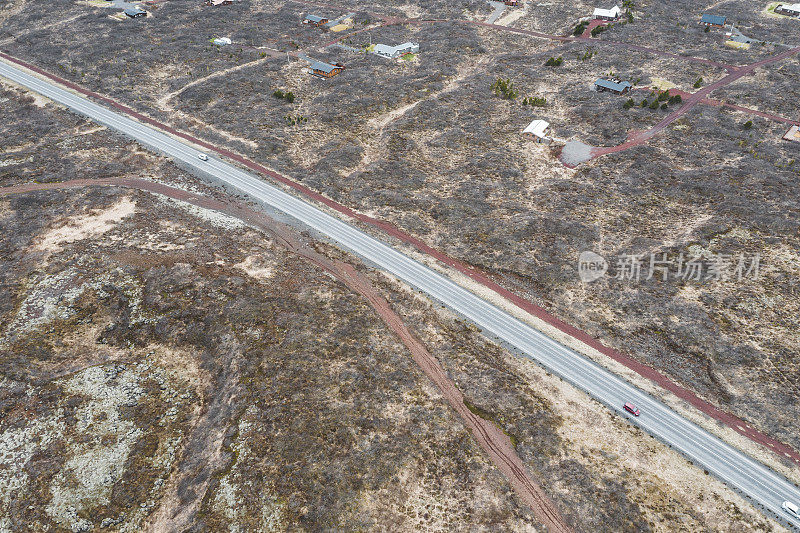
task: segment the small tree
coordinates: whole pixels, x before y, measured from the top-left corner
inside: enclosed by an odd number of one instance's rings
[[[578,36],[582,35],[585,30],[587,26],[586,22],[580,22],[575,28],[573,32],[573,36]]]
[[[307,122],[307,118],[301,115],[294,116],[290,115],[286,115],[285,118],[287,125],[291,126],[300,125]]]
[[[499,78],[490,86],[494,93],[504,99],[508,99],[510,100],[515,99],[518,95],[518,91],[514,87],[513,82],[509,79],[505,79]]]
[[[694,88],[700,88],[703,84],[704,81],[702,77],[700,77],[693,85]]]
[[[710,31],[710,26],[706,25],[704,31],[705,33],[709,33]]]
[[[288,103],[293,103],[295,99],[295,95],[291,92],[286,92],[284,96],[284,97]]]
[[[666,102],[662,104],[661,107],[662,110],[667,110],[668,108],[668,102],[667,104]]]
[[[640,104],[641,109],[642,108],[646,108],[647,107],[649,103],[648,103],[647,99],[643,99]]]
[[[682,98],[680,95],[676,94],[676,95],[670,97],[669,102],[671,104],[678,104],[682,103]]]
[[[555,67],[560,66],[563,62],[563,57],[559,56],[558,58],[552,57],[551,57],[545,62],[545,66],[550,66]]]
[[[285,96],[284,92],[282,90],[278,89],[273,92],[273,97],[280,99],[283,99]]]
[[[743,128],[746,130],[750,130],[753,126],[753,122],[750,120],[749,120],[743,124]]]
[[[653,100],[653,101],[649,106],[650,109],[655,110],[659,108],[659,104],[658,100]]]
[[[623,108],[626,110],[628,110],[634,107],[635,103],[633,99],[631,98],[630,98],[624,103]]]

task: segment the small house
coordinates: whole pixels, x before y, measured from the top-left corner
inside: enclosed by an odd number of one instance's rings
[[[701,23],[708,27],[710,26],[723,27],[727,19],[723,16],[707,14],[702,14]]]
[[[595,90],[599,92],[610,91],[616,94],[626,94],[632,87],[631,83],[626,81],[621,81],[618,79],[608,79],[600,78],[594,82]]]
[[[522,132],[523,137],[533,140],[538,143],[548,144],[551,140],[548,136],[548,132],[550,124],[546,121],[538,119],[531,122]]]
[[[381,44],[376,44],[372,51],[375,54],[386,58],[395,59],[408,54],[414,54],[419,53],[420,48],[418,43],[407,42],[396,46],[392,46]]]
[[[409,54],[415,54],[419,53],[420,48],[418,43],[406,42],[395,47],[397,53],[401,56]]]
[[[329,19],[315,15],[311,14],[307,14],[303,20],[303,24],[307,24],[319,27],[324,25],[328,23]]]
[[[794,17],[800,18],[800,3],[793,4],[782,4],[775,7],[774,12],[778,14]]]
[[[147,14],[147,12],[137,7],[130,8],[126,8],[123,13],[130,18],[134,18],[145,17]]]
[[[510,6],[518,6],[519,1],[517,0],[505,0],[504,3],[505,5]]]
[[[392,58],[394,51],[394,47],[388,45],[382,44],[376,44],[373,49],[372,52],[376,55],[383,57]]]
[[[729,38],[725,43],[725,45],[733,48],[744,49],[749,49],[751,46],[751,44],[760,42],[741,34],[737,34],[729,37]]]
[[[740,35],[736,35],[728,39],[724,44],[729,47],[739,49],[746,50],[751,47],[752,40],[746,37]]]
[[[788,141],[792,141],[800,143],[800,127],[797,125],[793,125],[787,132],[784,136],[783,139]]]
[[[338,64],[332,65],[324,62],[316,61],[311,64],[311,73],[316,76],[327,78],[331,78],[339,73],[344,69],[344,65]]]
[[[612,21],[618,20],[621,16],[622,12],[619,6],[615,5],[613,8],[609,9],[595,8],[593,15],[593,18],[597,20]]]

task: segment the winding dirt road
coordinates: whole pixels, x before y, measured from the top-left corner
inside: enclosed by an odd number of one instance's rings
[[[449,405],[455,410],[494,465],[504,474],[520,499],[529,507],[536,517],[550,532],[567,533],[572,531],[554,503],[531,476],[506,434],[493,423],[476,415],[466,406],[462,393],[439,362],[413,334],[385,298],[381,296],[368,278],[357,271],[351,264],[327,258],[303,242],[297,230],[273,219],[261,211],[254,210],[238,202],[225,202],[149,180],[133,178],[112,178],[96,180],[79,179],[56,183],[34,183],[0,188],[0,197],[37,191],[105,186],[128,188],[161,195],[232,216],[271,235],[280,245],[330,274],[366,300],[387,326],[404,344],[419,367],[438,388]],[[189,515],[171,516],[167,513],[160,515],[160,530],[182,530],[191,524],[185,523]]]

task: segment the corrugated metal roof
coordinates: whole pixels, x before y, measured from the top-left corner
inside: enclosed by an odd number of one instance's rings
[[[135,8],[128,8],[124,10],[124,13],[129,16],[139,15],[144,14],[147,12],[137,7],[133,7]]]
[[[323,62],[315,61],[311,66],[311,70],[317,70],[328,73],[339,67]]]
[[[394,52],[395,48],[391,46],[383,44],[376,44],[373,49],[373,53],[381,55],[390,55]]]
[[[537,137],[545,137],[547,128],[551,125],[546,121],[538,119],[531,122],[523,131],[523,133],[530,133]]]
[[[701,22],[709,24],[717,25],[721,26],[725,24],[726,20],[726,16],[722,16],[707,14],[702,14]]]
[[[403,53],[419,50],[419,44],[411,42],[407,42],[396,46],[392,46],[383,44],[376,44],[372,50],[375,54],[388,57],[396,57]]]
[[[326,18],[311,14],[309,14],[305,16],[305,20],[308,20],[312,22],[319,23],[323,21],[323,20],[327,20]]]
[[[615,18],[621,15],[621,9],[615,5],[612,9],[595,8],[593,15],[595,17],[600,17]]]
[[[601,87],[620,92],[624,91],[624,89],[633,87],[628,81],[617,82],[601,78],[595,82],[595,85]]]
[[[780,8],[791,11],[795,12],[800,13],[800,3],[796,3],[792,4],[785,4],[778,6],[776,6],[776,9]]]

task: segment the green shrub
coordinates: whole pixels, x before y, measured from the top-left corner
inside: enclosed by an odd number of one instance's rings
[[[668,107],[668,103],[664,103],[661,105],[661,109],[663,110],[667,110],[669,106]]]
[[[559,56],[558,58],[552,57],[551,57],[545,62],[545,66],[551,66],[555,67],[560,66],[563,62],[563,57]]]
[[[635,103],[633,99],[631,98],[630,98],[624,103],[623,108],[626,110],[628,110],[634,107]]]
[[[582,35],[585,30],[587,26],[587,22],[580,22],[575,28],[573,32],[573,36],[578,36]]]
[[[693,85],[694,88],[700,88],[703,84],[704,81],[702,77],[700,77]]]
[[[307,118],[301,115],[294,116],[290,115],[286,115],[285,118],[288,126],[300,125],[307,122]]]
[[[292,103],[294,102],[295,98],[294,94],[291,92],[286,92],[284,96],[287,102]]]
[[[647,99],[643,99],[640,104],[641,109],[642,108],[644,108],[648,107],[649,103]]]
[[[653,100],[651,104],[650,103],[649,108],[655,110],[659,108],[659,104],[658,100]]]
[[[753,126],[753,122],[750,120],[749,120],[743,124],[743,128],[746,130],[750,130]]]
[[[523,100],[523,105],[530,105],[536,107],[543,107],[546,105],[547,101],[545,97],[533,96],[535,97],[525,97]]]
[[[607,30],[609,26],[602,25],[594,28],[591,32],[591,36],[594,37]]]
[[[668,104],[678,104],[682,103],[682,99],[681,95],[675,95],[670,97],[668,102],[670,103]]]
[[[278,89],[273,92],[273,97],[280,99],[283,99],[285,96],[284,92],[282,90]]]
[[[491,88],[496,95],[504,99],[514,99],[519,95],[518,91],[514,87],[513,83],[510,79],[506,79],[498,78],[491,86]]]

